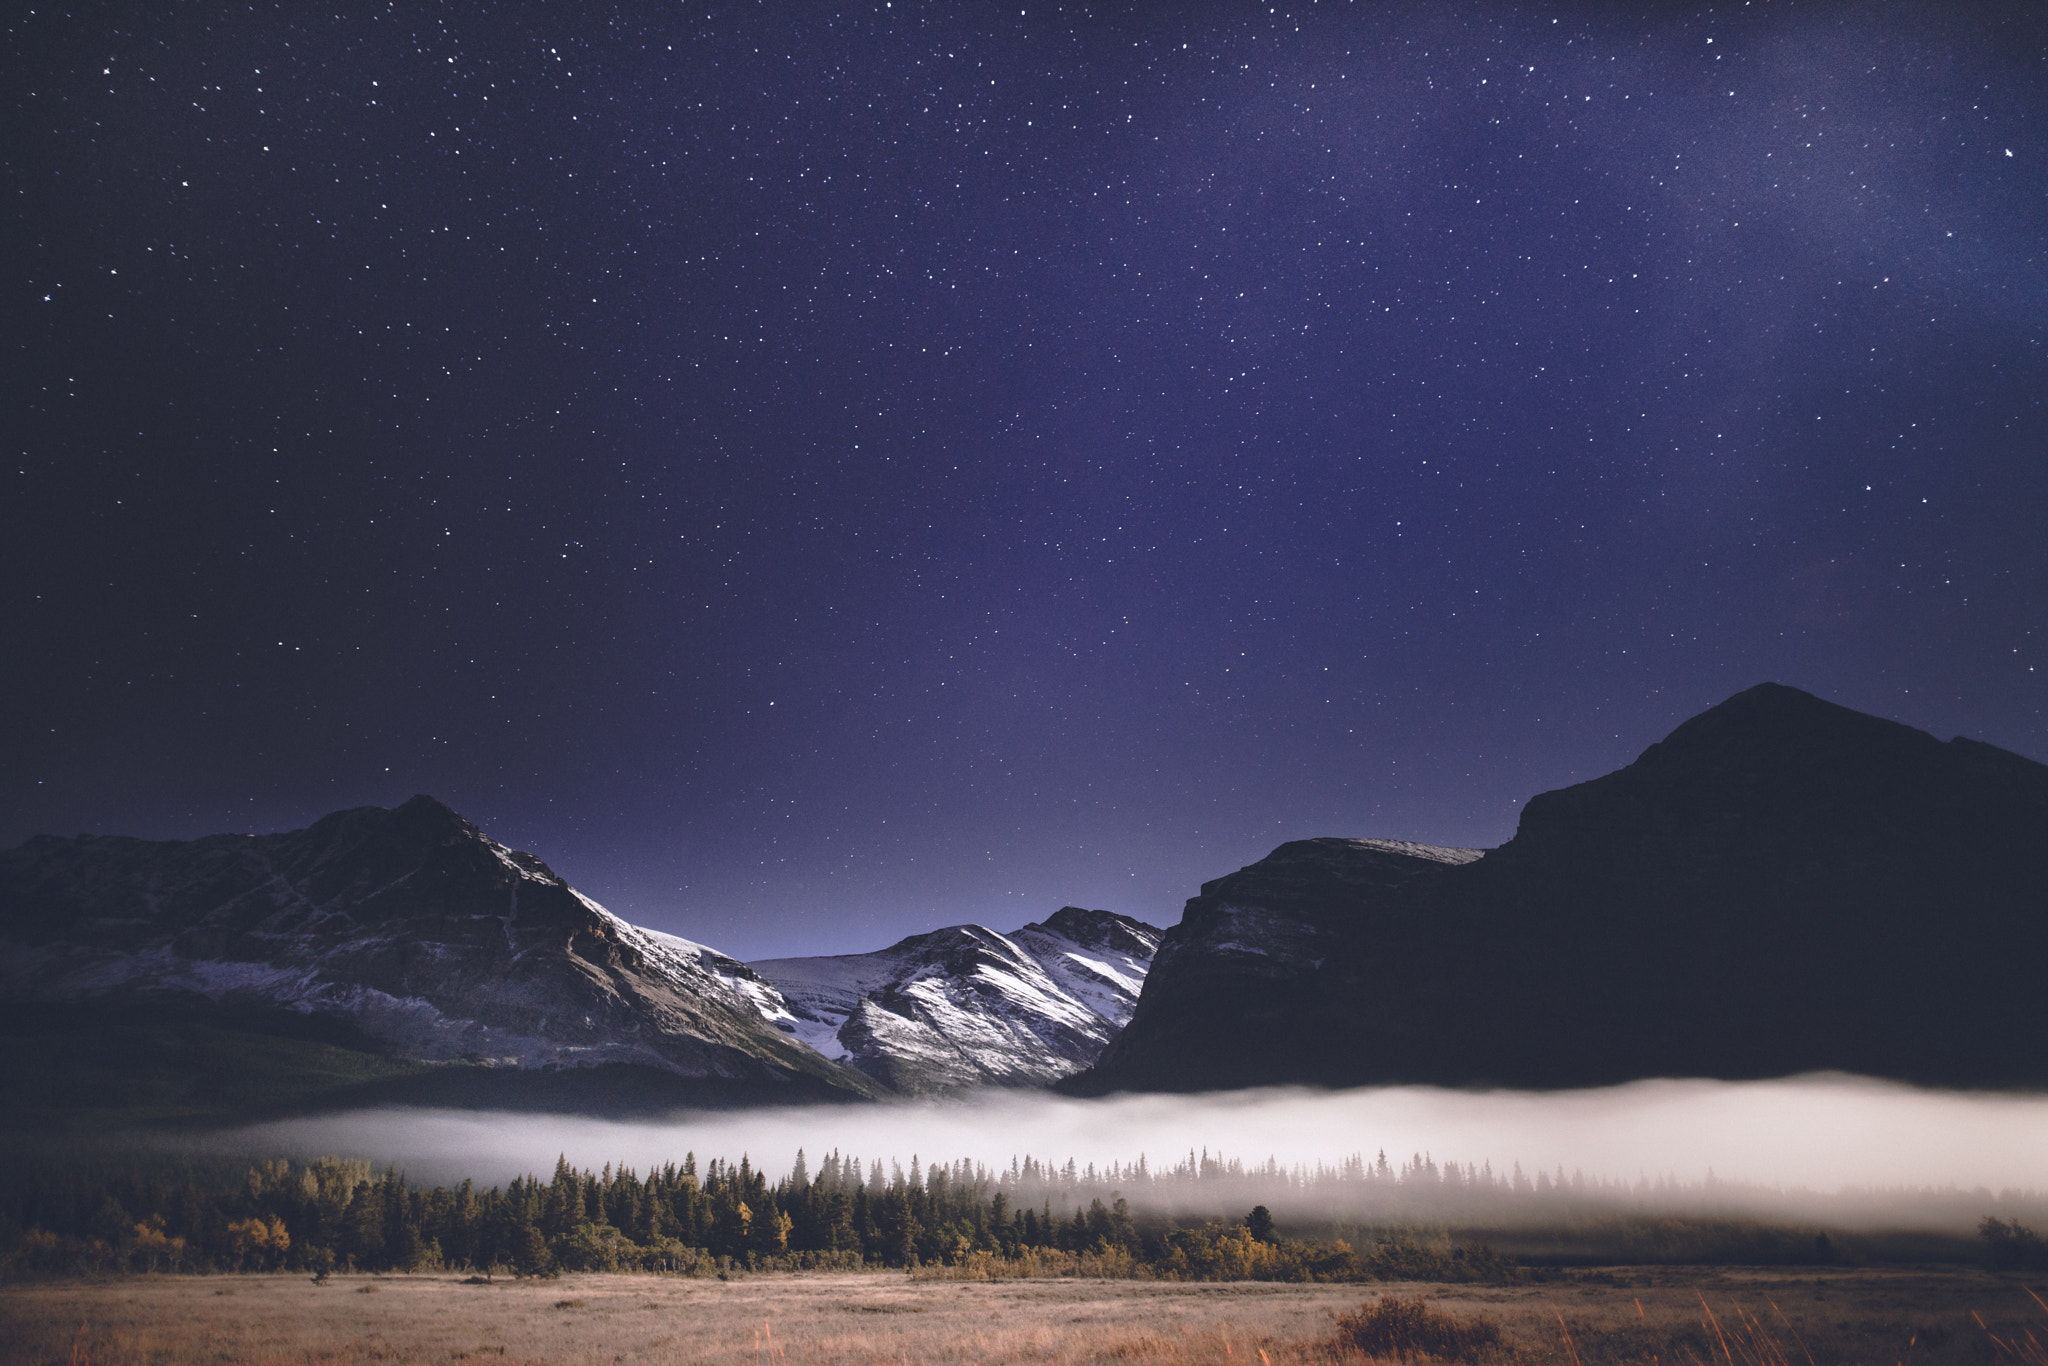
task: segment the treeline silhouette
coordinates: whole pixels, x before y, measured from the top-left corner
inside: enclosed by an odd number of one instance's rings
[[[704,1275],[768,1269],[924,1268],[938,1275],[1081,1274],[1197,1279],[1321,1281],[1510,1279],[1514,1265],[1485,1248],[1390,1231],[1366,1243],[1282,1238],[1263,1205],[1235,1220],[1210,1218],[1186,1227],[1170,1216],[1136,1213],[1119,1190],[1099,1190],[1103,1174],[1025,1160],[1000,1173],[971,1162],[884,1169],[832,1153],[812,1172],[800,1151],[790,1174],[773,1182],[747,1159],[698,1167],[693,1155],[641,1175],[625,1167],[581,1170],[560,1159],[550,1179],[525,1176],[504,1187],[420,1186],[357,1159],[264,1160],[242,1170],[138,1168],[118,1173],[52,1172],[0,1192],[0,1276],[152,1271],[469,1271],[485,1275],[638,1270]]]
[[[1941,1189],[1825,1193],[1667,1179],[1628,1182],[1436,1162],[1422,1153],[1397,1167],[1384,1156],[1313,1167],[1231,1161],[1202,1151],[1167,1164],[1054,1165],[1025,1156],[996,1171],[974,1162],[901,1166],[829,1154],[813,1172],[801,1151],[788,1175],[774,1180],[748,1160],[668,1163],[643,1175],[620,1165],[584,1171],[561,1159],[547,1181],[528,1175],[501,1187],[417,1185],[363,1161],[331,1157],[302,1163],[161,1154],[95,1166],[89,1158],[0,1164],[0,1277],[128,1271],[332,1270],[458,1270],[484,1274],[547,1275],[559,1270],[642,1270],[701,1275],[756,1269],[912,1268],[925,1277],[1070,1274],[1198,1279],[1353,1280],[1505,1278],[1544,1264],[1853,1262],[1986,1257],[2000,1267],[2042,1264],[2041,1242],[2026,1224],[2048,1211],[2038,1192]]]

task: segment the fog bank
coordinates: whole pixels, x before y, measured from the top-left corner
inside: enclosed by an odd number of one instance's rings
[[[608,1162],[644,1170],[695,1155],[699,1162],[746,1157],[775,1175],[787,1171],[800,1147],[815,1161],[831,1149],[872,1162],[975,1162],[1000,1172],[1027,1155],[1052,1166],[1168,1170],[1198,1153],[1308,1173],[1385,1153],[1397,1169],[1417,1155],[1495,1172],[1579,1176],[1594,1184],[1731,1197],[1735,1186],[1809,1192],[1954,1189],[2009,1194],[2048,1191],[2048,1095],[1933,1092],[1859,1077],[1812,1076],[1771,1082],[1647,1081],[1611,1088],[1558,1093],[1472,1092],[1406,1086],[1333,1092],[1275,1089],[1193,1096],[1122,1096],[1080,1101],[1039,1092],[1003,1092],[921,1103],[681,1113],[655,1120],[620,1121],[546,1115],[391,1109],[268,1123],[219,1134],[207,1143],[254,1155],[346,1155],[397,1164],[417,1181],[444,1185],[469,1177],[488,1185],[551,1169],[558,1155],[592,1169]]]

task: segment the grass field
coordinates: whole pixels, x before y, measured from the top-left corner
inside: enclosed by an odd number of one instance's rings
[[[0,1366],[199,1366],[200,1362],[337,1366],[391,1362],[616,1366],[622,1363],[818,1364],[945,1363],[1297,1363],[1363,1359],[1334,1349],[1335,1317],[1389,1294],[1427,1297],[1437,1312],[1496,1320],[1504,1343],[1492,1359],[1538,1366],[1838,1366],[1944,1366],[1948,1362],[2048,1366],[2048,1314],[2020,1282],[1966,1269],[1689,1270],[1619,1268],[1545,1284],[1481,1287],[1192,1284],[1062,1280],[924,1283],[902,1273],[764,1275],[725,1281],[617,1275],[472,1285],[455,1276],[336,1277],[321,1286],[302,1276],[143,1277],[0,1288]]]

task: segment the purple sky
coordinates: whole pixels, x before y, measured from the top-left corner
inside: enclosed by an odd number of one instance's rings
[[[866,949],[944,922],[1016,926],[1072,901],[1171,924],[1197,887],[1291,838],[1332,833],[1495,845],[1530,794],[1617,768],[1688,715],[1765,678],[1920,726],[2048,758],[2048,139],[2048,26],[2028,7],[1737,5],[1627,17],[1620,6],[1335,5],[1101,8],[1018,5],[417,6],[418,20],[363,6],[88,6],[5,21],[6,484],[0,502],[0,846],[42,831],[178,836],[298,827],[333,809],[434,793],[626,916],[748,956]]]

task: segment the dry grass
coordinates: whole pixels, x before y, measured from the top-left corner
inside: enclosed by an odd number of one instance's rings
[[[2003,1335],[1993,1331],[1980,1315],[1972,1315],[1997,1348],[2004,1366],[2048,1366],[2048,1323],[2024,1325],[2018,1333],[2007,1332]],[[2044,1312],[2048,1314],[2048,1301],[2030,1289],[2027,1293]]]
[[[1918,1269],[1658,1268],[1615,1269],[1580,1282],[1471,1291],[1442,1299],[1443,1306],[1495,1317],[1518,1352],[1540,1355],[1552,1366],[2002,1366],[2025,1366],[2002,1353],[1989,1329],[2022,1340],[2028,1327],[2048,1328],[2048,1313],[2015,1281],[1955,1267]]]
[[[1426,1300],[1389,1294],[1337,1319],[1335,1340],[1340,1349],[1349,1349],[1369,1358],[1403,1360],[1418,1357],[1457,1362],[1478,1362],[1503,1355],[1505,1344],[1498,1321],[1483,1315],[1457,1315],[1432,1307]]]
[[[618,1275],[472,1285],[455,1276],[337,1277],[322,1287],[295,1276],[155,1277],[0,1288],[0,1366],[365,1366],[369,1363],[620,1366],[624,1363],[717,1363],[721,1366],[918,1364],[1225,1363],[1229,1366],[1442,1359],[1424,1344],[1377,1343],[1378,1357],[1337,1345],[1338,1316],[1369,1308],[1382,1297],[1361,1287],[1047,1280],[934,1284],[891,1273],[753,1276],[728,1282]],[[2015,1283],[1963,1270],[1686,1271],[1658,1267],[1548,1285],[1389,1287],[1405,1305],[1426,1297],[1428,1315],[1455,1323],[1497,1323],[1500,1343],[1482,1355],[1525,1366],[2044,1366],[2048,1312]]]

